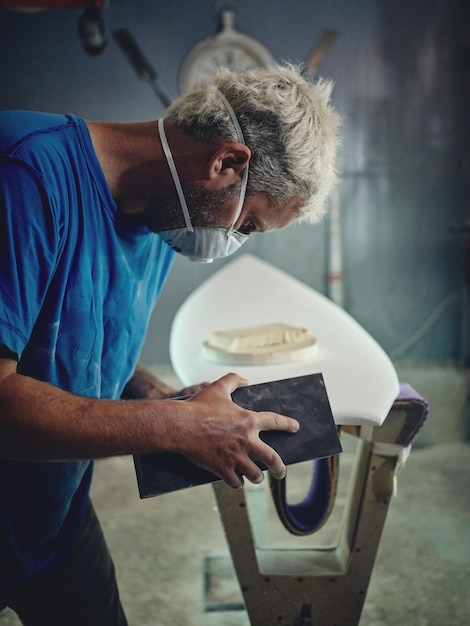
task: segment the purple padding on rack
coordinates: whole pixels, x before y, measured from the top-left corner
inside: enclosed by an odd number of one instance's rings
[[[321,525],[330,507],[330,501],[332,484],[331,467],[331,462],[329,458],[325,458],[314,461],[311,484],[307,495],[304,500],[299,503],[293,504],[286,504],[285,513],[289,523],[296,527],[300,532],[305,533],[312,532]]]
[[[410,384],[401,382],[399,384],[399,393],[396,401],[423,401],[422,397],[418,393]]]
[[[412,444],[427,419],[429,412],[429,405],[417,391],[409,384],[400,382],[399,387],[399,393],[395,403],[404,402],[413,402],[421,405],[423,411],[420,420],[419,424],[407,443],[407,445]]]
[[[312,479],[308,494],[299,504],[288,504],[286,500],[286,487],[284,483],[281,491],[282,507],[287,525],[297,530],[300,534],[312,533],[323,524],[331,506],[332,488],[332,483],[335,479],[332,474],[332,466],[330,458],[325,458],[314,461]],[[420,424],[409,443],[412,442],[427,418],[429,408],[425,400],[407,383],[400,383],[399,392],[396,402],[413,402],[422,404],[423,412]]]

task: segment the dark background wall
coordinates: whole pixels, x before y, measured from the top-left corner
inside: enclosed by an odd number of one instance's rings
[[[464,284],[463,225],[470,222],[470,4],[465,0],[401,0],[394,2],[363,0],[240,0],[236,29],[264,43],[276,59],[303,62],[326,28],[339,32],[319,72],[335,79],[334,103],[344,119],[339,164],[342,178],[339,190],[343,222],[344,306],[382,345],[394,358],[458,363],[468,362],[468,307]],[[75,113],[93,120],[141,120],[162,116],[165,110],[146,82],[137,77],[111,37],[105,53],[94,58],[85,54],[75,30],[80,10],[59,9],[27,14],[0,8],[0,109],[16,108]],[[104,12],[108,32],[121,27],[129,28],[172,96],[178,95],[179,68],[192,46],[216,31],[213,0],[110,0]],[[326,292],[328,219],[316,226],[303,226],[255,238],[242,250],[260,256],[318,290]],[[178,257],[152,320],[142,358],[147,364],[168,362],[168,335],[175,312],[194,287],[223,265],[198,266]]]

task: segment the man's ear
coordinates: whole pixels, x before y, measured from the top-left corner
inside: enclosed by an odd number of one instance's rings
[[[234,142],[224,144],[215,151],[207,164],[206,175],[211,187],[216,189],[237,183],[240,179],[243,171],[248,165],[251,158],[251,151],[245,144]]]

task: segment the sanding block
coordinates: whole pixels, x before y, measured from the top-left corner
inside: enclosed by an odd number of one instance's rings
[[[237,388],[232,394],[233,401],[241,407],[256,411],[271,411],[297,419],[301,425],[299,431],[293,434],[280,431],[266,431],[260,433],[260,438],[277,451],[286,465],[297,463],[303,461],[327,457],[340,453],[342,450],[329,402],[322,374],[312,374]],[[159,454],[133,455],[140,497],[146,498],[219,480],[219,477],[191,462],[182,455],[174,453],[157,453]],[[259,465],[265,471],[265,466]]]

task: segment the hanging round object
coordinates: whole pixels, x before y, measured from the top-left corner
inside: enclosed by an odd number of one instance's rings
[[[234,28],[235,14],[234,10],[225,10],[220,12],[219,17],[221,28],[217,34],[203,40],[193,48],[184,61],[180,72],[180,87],[183,94],[198,82],[213,82],[216,71],[221,67],[226,67],[231,70],[239,71],[272,64],[274,60],[269,51],[261,44],[251,37],[238,32]]]

